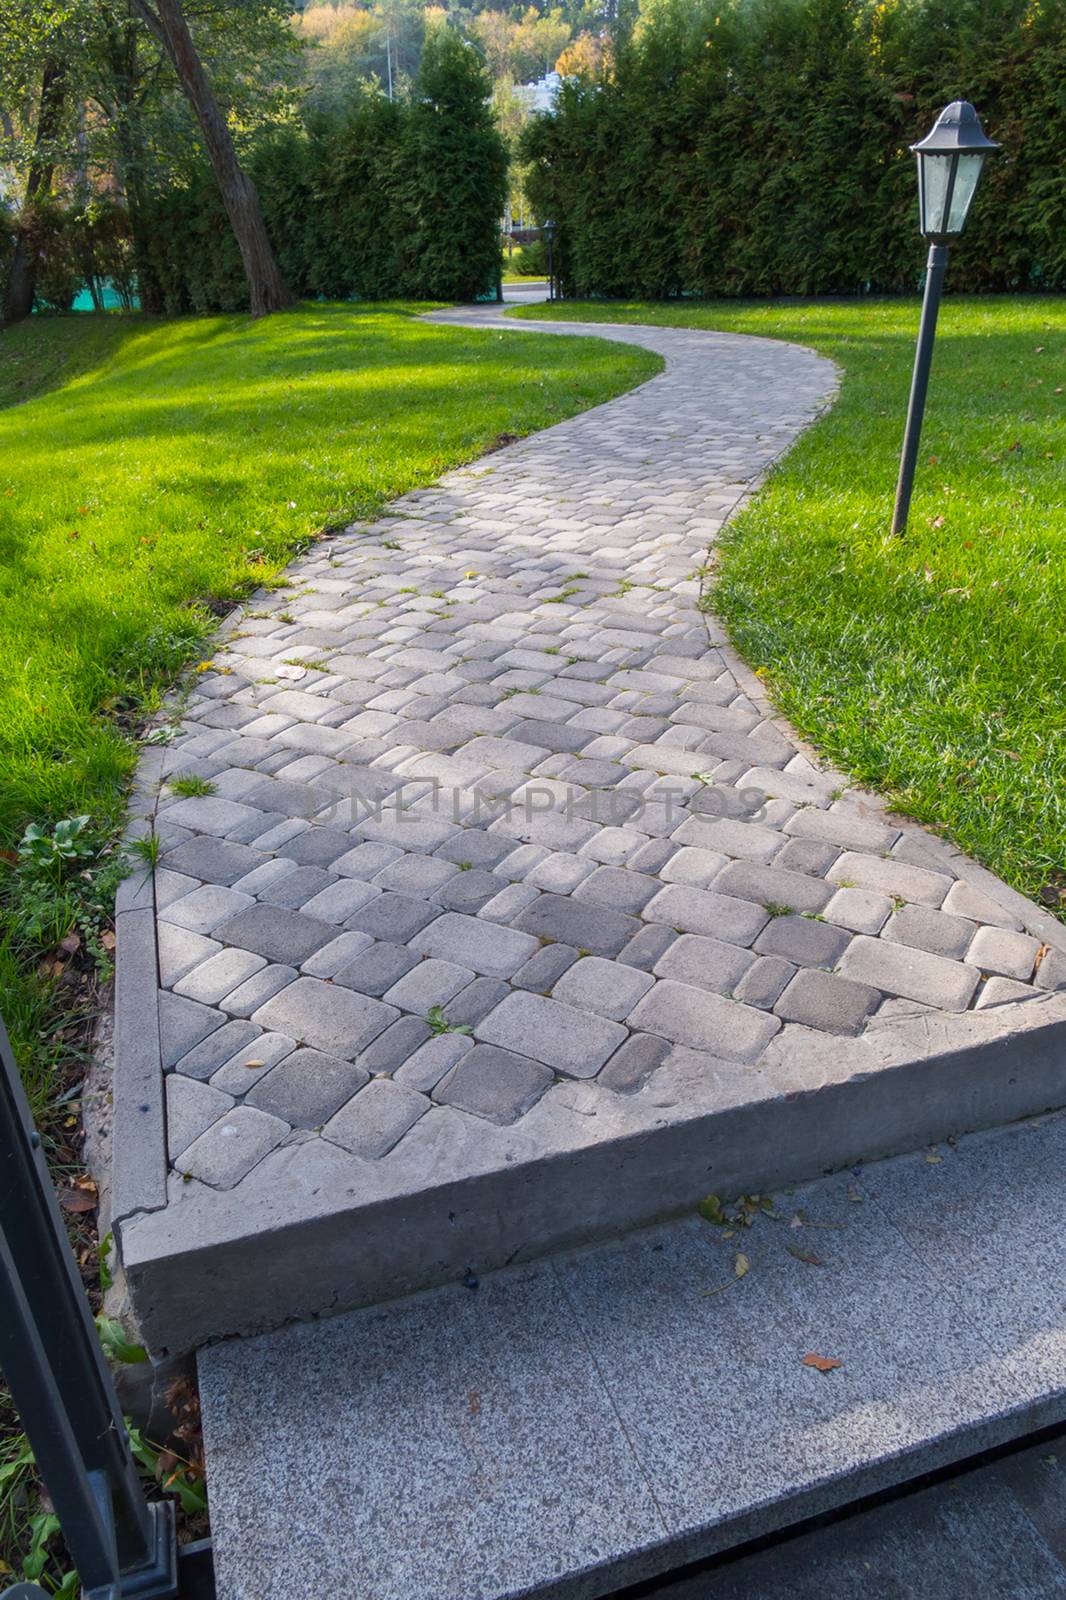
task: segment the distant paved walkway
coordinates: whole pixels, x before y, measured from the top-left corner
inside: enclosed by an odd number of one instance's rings
[[[171,1159],[189,1191],[265,1182],[293,1143],[326,1142],[336,1160],[386,1164],[411,1145],[479,1152],[527,1118],[545,1150],[568,1145],[593,1096],[609,1096],[611,1128],[648,1113],[647,1085],[666,1103],[764,1060],[772,1045],[779,1091],[815,1041],[916,1012],[957,1013],[1039,994],[1066,982],[1066,960],[1041,943],[1051,920],[985,876],[987,895],[944,846],[896,823],[810,762],[698,605],[704,554],[733,508],[834,394],[834,367],[810,351],[767,340],[692,330],[558,328],[625,339],[666,356],[666,372],[627,395],[462,469],[298,559],[289,589],[261,596],[224,631],[210,671],[197,680],[166,768],[209,778],[213,794],[183,799],[164,788],[156,819],[166,847],[157,881],[161,1017]],[[492,324],[492,310],[442,313],[440,321]]]

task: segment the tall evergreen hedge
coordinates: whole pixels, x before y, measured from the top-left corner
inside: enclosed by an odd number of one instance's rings
[[[258,188],[266,222],[288,284],[301,297],[470,299],[492,288],[500,266],[499,220],[505,201],[507,155],[489,107],[490,86],[478,53],[451,28],[437,27],[427,37],[419,76],[409,100],[391,102],[378,96],[359,99],[347,111],[276,130],[258,140],[245,158]],[[149,264],[167,310],[240,310],[248,301],[239,255],[207,165],[182,175],[151,201]]]
[[[536,211],[559,224],[556,258],[567,293],[611,296],[823,294],[914,289],[925,258],[916,231],[916,178],[907,146],[925,133],[944,104],[959,97],[973,100],[1002,152],[991,161],[950,276],[953,289],[976,291],[1066,289],[1066,0],[653,0],[631,38],[619,42],[613,71],[598,83],[567,82],[555,115],[539,118],[526,133],[524,155],[533,165],[527,188]]]

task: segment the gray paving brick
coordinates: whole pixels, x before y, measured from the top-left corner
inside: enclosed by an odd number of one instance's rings
[[[166,1082],[166,1105],[168,1153],[172,1163],[201,1134],[232,1107],[234,1102],[231,1096],[203,1082],[175,1072],[168,1075]]]
[[[1057,991],[1066,989],[1066,954],[1062,950],[1047,948],[1037,966],[1034,981],[1037,986],[1046,991]]]
[[[846,951],[839,968],[841,975],[882,990],[888,994],[924,1003],[948,1011],[965,1010],[974,993],[981,974],[977,968],[923,951],[866,936],[856,936]]]
[[[592,1077],[626,1037],[626,1031],[618,1024],[531,992],[515,991],[475,1027],[475,1037],[481,1042],[493,1044],[516,1053],[526,1054],[556,1071],[574,1077]]]
[[[381,996],[416,965],[417,957],[405,946],[385,940],[370,943],[334,973],[334,981],[342,986],[373,996]]]
[[[943,903],[944,912],[977,922],[1022,931],[1022,925],[1020,920],[979,889],[963,881],[953,883]]]
[[[490,870],[512,852],[514,846],[512,841],[476,828],[468,828],[458,831],[435,852],[436,857],[457,865],[465,864],[469,867]]]
[[[637,915],[661,886],[658,880],[650,875],[623,868],[599,866],[574,891],[575,899],[630,915]]]
[[[729,859],[723,854],[695,847],[685,846],[673,852],[662,868],[661,876],[665,882],[682,884],[699,888],[708,888]]]
[[[839,847],[821,841],[798,838],[790,838],[773,860],[773,864],[780,868],[816,876],[825,874],[840,852]]]
[[[249,805],[214,796],[203,796],[183,799],[166,808],[165,817],[167,822],[199,832],[223,838],[237,830],[259,823],[262,815]]]
[[[345,931],[315,952],[302,963],[300,969],[305,975],[323,978],[332,978],[359,954],[374,942],[369,934],[352,931]]]
[[[165,856],[167,868],[207,882],[229,886],[264,862],[263,854],[247,846],[220,838],[208,836],[195,836],[186,840]]]
[[[407,1088],[428,1094],[455,1065],[475,1047],[473,1039],[468,1036],[454,1033],[437,1034],[425,1042],[397,1068],[394,1074],[395,1081]]]
[[[176,925],[161,921],[157,922],[157,939],[160,982],[164,988],[171,988],[186,974],[220,951],[223,947],[220,942]]]
[[[659,981],[637,1006],[627,1021],[633,1029],[660,1035],[674,1042],[730,1060],[754,1063],[780,1027],[780,1022],[762,1012],[703,989],[666,979]]]
[[[952,878],[891,858],[885,858],[848,851],[839,857],[827,875],[832,882],[852,885],[934,908],[940,907],[952,884]]]
[[[881,996],[877,989],[822,970],[807,968],[798,972],[785,989],[774,1008],[775,1013],[784,1020],[833,1033],[854,1034],[860,1031],[867,1017],[879,1003]]]
[[[579,885],[597,870],[594,863],[578,855],[567,852],[550,852],[526,874],[525,882],[532,887],[546,892],[564,894],[572,893]]]
[[[289,1036],[277,1033],[262,1033],[255,1029],[255,1036],[235,1052],[213,1072],[210,1081],[212,1086],[238,1099],[242,1097],[261,1077],[296,1048],[295,1041]]]
[[[511,888],[506,879],[490,872],[473,868],[467,871],[459,872],[432,896],[436,903],[446,910],[473,914],[485,907],[506,889]]]
[[[326,921],[341,923],[349,921],[366,906],[376,900],[381,892],[377,886],[366,884],[356,878],[339,878],[306,901],[303,907],[304,914]]]
[[[645,924],[624,947],[617,958],[621,963],[633,966],[645,971],[651,971],[662,956],[678,938],[674,929],[663,924]]]
[[[640,1090],[672,1048],[666,1040],[647,1034],[634,1034],[616,1051],[597,1076],[597,1084],[616,1093],[631,1094]]]
[[[783,838],[780,832],[755,822],[747,822],[730,817],[701,815],[690,817],[683,821],[672,836],[674,843],[693,847],[727,857],[766,863],[782,848]]]
[[[854,932],[875,935],[881,931],[892,912],[893,902],[888,896],[868,890],[855,888],[840,888],[833,896],[822,913],[826,921]]]
[[[375,885],[382,890],[389,890],[424,898],[431,897],[457,875],[459,869],[454,863],[435,857],[413,853],[402,856],[387,865],[374,877]]]
[[[746,1004],[762,1009],[772,1009],[785,987],[794,976],[797,970],[791,963],[776,956],[761,956],[748,969],[736,985],[732,997]]]
[[[242,983],[266,965],[265,958],[240,949],[231,948],[222,950],[191,971],[174,986],[174,992],[202,1002],[207,1005],[216,1005]]]
[[[981,1010],[1000,1005],[1035,998],[1041,993],[1038,989],[1014,979],[1001,976],[993,976],[981,988],[975,1002],[975,1010]]]
[[[635,917],[566,897],[542,895],[516,918],[516,927],[530,935],[555,940],[592,954],[611,956],[618,954],[641,926]]]
[[[275,994],[297,978],[297,969],[284,963],[272,963],[263,967],[243,983],[226,995],[219,1003],[220,1009],[235,1017],[248,1017]]]
[[[402,1016],[379,1034],[359,1056],[359,1063],[371,1076],[393,1073],[406,1060],[433,1036],[430,1028],[421,1017]]]
[[[852,813],[806,808],[796,812],[785,825],[784,831],[791,836],[826,842],[851,850],[873,853],[882,853],[888,850],[899,836],[900,830],[878,821],[857,816]]]
[[[761,955],[778,956],[798,966],[834,968],[849,943],[850,933],[829,924],[800,916],[774,917],[757,939],[753,948]]]
[[[445,1018],[451,1026],[473,1026],[502,1000],[508,991],[508,985],[501,980],[489,977],[480,977],[457,995],[444,1009]]]
[[[331,865],[331,870],[337,874],[348,875],[368,881],[392,863],[404,857],[404,851],[396,845],[370,841],[364,841],[335,859]]]
[[[832,896],[834,889],[823,880],[752,862],[733,861],[715,879],[715,892],[747,899],[765,906],[787,907],[794,912],[821,912]]]
[[[257,885],[253,891],[263,903],[286,909],[298,909],[321,889],[336,881],[335,875],[318,866],[294,866],[287,872],[278,875],[274,881],[261,887]]]
[[[377,896],[367,905],[346,920],[349,928],[367,933],[376,939],[402,943],[409,941],[439,915],[439,907],[407,895],[386,891]]]
[[[177,1169],[213,1187],[225,1189],[234,1187],[267,1153],[278,1145],[289,1131],[288,1125],[279,1119],[250,1107],[238,1105],[213,1124],[178,1157],[174,1164]]]
[[[443,914],[408,942],[415,954],[454,960],[483,976],[507,977],[535,953],[538,941],[527,932],[505,928],[457,913]]]
[[[339,856],[348,852],[352,843],[349,834],[327,827],[313,826],[298,836],[286,848],[286,853],[299,865],[312,865],[329,868]]]
[[[376,1160],[383,1158],[397,1145],[404,1135],[430,1108],[430,1100],[398,1083],[377,1078],[357,1094],[329,1120],[323,1131],[325,1137],[363,1159]]]
[[[351,1060],[398,1015],[396,1009],[379,1001],[318,979],[301,977],[266,1003],[252,1018],[261,1026],[289,1034],[298,1041]]]
[[[451,1106],[497,1124],[506,1125],[516,1121],[529,1110],[552,1084],[554,1076],[548,1067],[527,1057],[487,1044],[477,1044],[446,1076],[433,1092],[433,1099],[443,1105]]]
[[[750,951],[704,936],[685,934],[676,939],[656,963],[654,969],[656,976],[675,979],[680,982],[726,994],[733,993],[742,978],[756,960]]]
[[[650,975],[634,967],[597,957],[585,957],[570,967],[556,983],[552,993],[554,999],[581,1010],[586,1010],[620,1023],[652,985],[653,980]]]
[[[335,937],[337,930],[334,926],[299,912],[263,905],[251,905],[223,923],[217,929],[218,937],[227,943],[263,956],[268,960],[297,966]]]
[[[476,977],[473,970],[445,960],[427,958],[416,965],[388,990],[384,998],[389,1003],[422,1016],[434,1006],[444,1006]]]
[[[282,1119],[293,1127],[306,1129],[320,1127],[369,1080],[369,1074],[361,1065],[315,1049],[303,1048],[292,1052],[256,1082],[245,1098],[245,1102]]]
[[[1039,941],[1023,933],[1001,928],[983,927],[976,932],[966,954],[967,961],[987,974],[994,974],[1025,981],[1032,978],[1037,958],[1041,947]]]
[[[883,929],[882,937],[890,941],[909,945],[951,958],[960,959],[964,957],[975,932],[975,925],[971,922],[921,906],[905,905],[893,914]]]
[[[162,921],[172,923],[203,935],[212,934],[222,923],[253,903],[250,896],[220,885],[206,884],[170,904],[159,914]]]
[[[189,999],[164,992],[159,995],[159,1018],[161,1057],[164,1068],[172,1067],[179,1063],[200,1043],[225,1023],[226,1019],[222,1013]]]
[[[509,980],[514,987],[542,993],[548,993],[557,981],[578,959],[578,951],[573,947],[560,943],[554,942],[541,947]]]
[[[647,920],[663,922],[682,932],[703,934],[742,946],[750,945],[769,919],[762,905],[715,891],[698,889],[674,883],[665,887],[645,906],[643,914]]]

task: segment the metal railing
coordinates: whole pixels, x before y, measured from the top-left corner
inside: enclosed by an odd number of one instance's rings
[[[0,1025],[0,1364],[88,1600],[170,1600],[179,1593],[173,1507],[170,1502],[146,1502],[115,1390],[106,1364],[5,1029]],[[5,1591],[0,1600],[43,1595],[35,1584],[20,1583]]]

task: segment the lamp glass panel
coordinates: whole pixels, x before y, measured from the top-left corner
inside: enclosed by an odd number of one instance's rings
[[[957,157],[953,154],[943,155],[923,152],[919,157],[920,174],[920,222],[922,234],[933,235],[947,233],[945,210],[952,167]]]
[[[968,210],[973,197],[985,158],[983,153],[961,154],[958,158],[958,165],[947,224],[944,231],[951,234],[961,233],[965,223]]]

